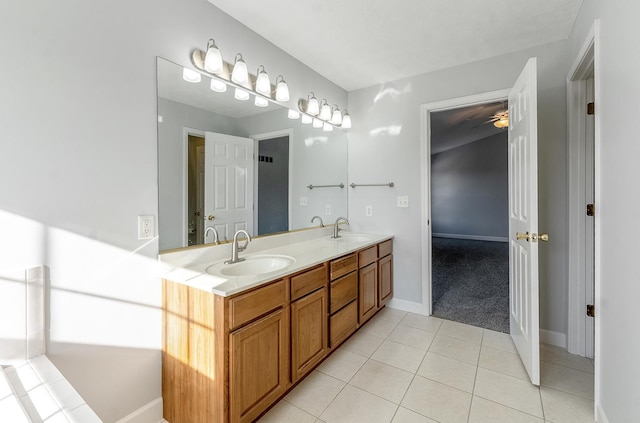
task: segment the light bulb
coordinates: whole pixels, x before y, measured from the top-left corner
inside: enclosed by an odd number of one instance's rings
[[[276,83],[277,81],[276,88],[276,100],[281,101],[287,101],[291,98],[290,97],[288,86],[286,82],[281,75],[277,77]]]
[[[207,51],[205,56],[204,67],[206,71],[211,73],[218,74],[223,71],[223,63],[220,51],[215,44],[214,40],[210,39],[207,46]]]
[[[318,115],[319,111],[319,104],[317,99],[313,93],[309,93],[311,94],[311,96],[308,101],[307,106],[306,112],[310,115],[314,116]]]
[[[259,107],[267,107],[269,104],[268,100],[256,94],[254,104]]]
[[[210,88],[212,91],[221,93],[226,92],[227,88],[227,84],[225,82],[215,79],[211,79]]]
[[[345,111],[344,115],[343,115],[341,127],[347,129],[351,128],[352,123],[349,114]]]
[[[245,101],[249,99],[250,97],[249,93],[246,91],[242,89],[238,88],[235,89],[234,98],[238,100]]]
[[[308,124],[312,123],[313,119],[311,116],[304,114],[301,118],[301,122],[304,124]]]
[[[324,131],[328,132],[333,131],[333,124],[332,126],[329,122],[325,122],[323,125],[323,131]]]
[[[323,121],[319,119],[315,118],[313,120],[313,127],[316,128],[322,128],[323,126]]]
[[[298,111],[291,109],[289,109],[288,112],[288,118],[291,119],[297,119],[300,117],[300,113]]]
[[[333,112],[331,119],[331,123],[336,125],[340,125],[342,122],[342,115],[340,111],[336,106],[335,110]]]
[[[248,72],[246,63],[243,61],[241,53],[236,56],[235,64],[233,68],[231,80],[235,83],[242,85],[246,84],[248,80]]]
[[[327,102],[323,98],[323,103],[320,111],[319,118],[326,121],[330,119],[331,117],[331,109]]]
[[[271,86],[269,77],[264,68],[265,67],[261,65],[258,69],[255,87],[255,91],[267,97],[271,97]],[[259,69],[262,68],[262,70]]]
[[[191,69],[187,68],[183,68],[183,79],[188,82],[193,83],[199,83],[201,80],[201,74]]]

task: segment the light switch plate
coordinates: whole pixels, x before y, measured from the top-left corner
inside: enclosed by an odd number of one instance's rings
[[[397,207],[402,208],[408,208],[409,206],[409,200],[408,196],[398,196],[397,199]]]
[[[155,237],[155,220],[154,215],[139,215],[138,218],[138,239],[151,239]]]
[[[306,196],[300,196],[299,201],[299,205],[302,206],[307,206],[308,204],[308,200]]]
[[[372,207],[371,205],[367,205],[365,209],[365,215],[369,217],[373,215]]]

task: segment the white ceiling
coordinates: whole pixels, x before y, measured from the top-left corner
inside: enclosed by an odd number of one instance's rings
[[[349,91],[508,53],[567,38],[583,0],[402,0],[393,2],[384,0],[208,0],[213,4],[334,83]]]

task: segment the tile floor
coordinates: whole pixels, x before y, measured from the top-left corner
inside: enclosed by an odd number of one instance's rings
[[[260,419],[259,423],[348,423],[352,422],[375,423],[582,423],[593,422],[593,364],[591,360],[569,354],[562,349],[545,345],[541,346],[541,388],[532,385],[509,336],[505,334],[445,320],[385,308],[335,352],[282,400]]]

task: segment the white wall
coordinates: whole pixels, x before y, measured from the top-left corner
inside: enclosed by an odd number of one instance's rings
[[[640,278],[638,270],[638,246],[634,235],[640,210],[640,197],[637,185],[640,175],[637,161],[640,156],[640,143],[638,139],[637,122],[640,115],[640,57],[638,53],[640,2],[634,1],[603,2],[592,0],[585,0],[570,38],[570,59],[574,60],[595,18],[600,18],[600,44],[596,46],[596,112],[600,121],[600,142],[596,149],[597,223],[600,227],[600,238],[596,240],[596,248],[600,253],[599,270],[597,274],[596,325],[599,325],[599,349],[595,350],[596,370],[599,374],[596,383],[598,406],[610,423],[637,421],[640,414],[640,390],[637,385],[640,378],[640,339],[637,335],[637,303],[640,296]]]
[[[396,234],[394,245],[395,298],[420,303],[422,288],[421,262],[431,253],[421,249],[421,188],[420,105],[428,103],[512,87],[528,58],[538,56],[538,79],[539,153],[540,173],[539,177],[540,229],[549,233],[552,240],[540,250],[541,314],[541,328],[565,334],[566,328],[566,159],[566,98],[565,79],[568,68],[567,41],[561,41],[532,49],[392,82],[349,93],[349,111],[354,120],[354,127],[349,134],[349,179],[357,183],[395,182],[395,188],[358,188],[349,192],[350,220],[356,231],[388,232]],[[396,208],[396,198],[399,194],[409,196],[410,208]],[[373,217],[365,217],[365,205],[373,205]]]
[[[431,210],[432,232],[436,234],[476,236],[489,239],[508,238],[508,158],[507,154],[508,134],[504,131],[497,134],[435,154],[431,155]]]
[[[137,215],[158,213],[156,114],[156,55],[187,66],[192,48],[204,48],[208,39],[213,36],[227,61],[240,51],[252,70],[262,63],[273,74],[283,73],[291,89],[291,108],[311,90],[336,103],[346,104],[346,93],[203,0],[170,1],[158,0],[91,2],[76,0],[62,0],[53,2],[4,1],[0,18],[0,50],[3,64],[0,70],[0,205],[0,268],[17,268],[43,264],[50,268],[50,335],[47,346],[49,356],[104,422],[113,422],[161,395],[160,368],[161,323],[160,304],[161,291],[157,272],[158,241],[139,241],[136,235]]]

